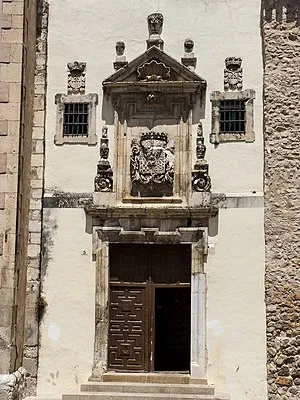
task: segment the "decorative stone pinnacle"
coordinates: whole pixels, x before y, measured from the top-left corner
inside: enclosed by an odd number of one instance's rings
[[[191,53],[193,51],[194,45],[194,41],[192,39],[188,38],[186,39],[185,40],[184,45],[184,49],[186,53]]]
[[[125,43],[122,41],[117,41],[116,44],[115,48],[116,50],[116,60],[113,65],[114,65],[114,69],[117,70],[124,67],[128,65],[128,63],[126,60],[126,56],[124,55],[125,47]]]
[[[189,70],[194,71],[196,67],[197,62],[197,58],[194,55],[193,48],[194,50],[194,42],[192,39],[188,38],[184,40],[184,55],[181,59],[181,63],[189,69]]]
[[[163,45],[164,43],[160,36],[162,32],[163,24],[163,15],[157,12],[150,14],[147,18],[149,34],[149,38],[147,41],[147,49],[148,49],[153,46],[155,46],[162,50],[163,50]]]
[[[125,43],[122,41],[117,41],[116,44],[116,52],[117,56],[123,56],[125,48]]]

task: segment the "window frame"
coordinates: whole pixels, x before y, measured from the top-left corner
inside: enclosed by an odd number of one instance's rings
[[[54,138],[54,142],[56,145],[71,144],[80,144],[95,145],[97,144],[96,125],[96,107],[98,103],[98,95],[94,93],[82,95],[62,94],[57,94],[55,97],[55,104],[57,105],[56,132]],[[73,136],[64,136],[63,132],[64,124],[65,103],[71,104],[82,103],[88,104],[88,131],[87,135]]]
[[[212,105],[212,125],[211,129],[210,142],[214,144],[217,144],[221,142],[255,142],[254,121],[254,107],[255,91],[251,89],[246,89],[248,90],[233,92],[222,92],[218,91],[212,92],[210,98]],[[220,109],[221,101],[225,101],[228,100],[234,100],[245,101],[245,132],[222,132],[220,128],[221,128],[220,117]]]

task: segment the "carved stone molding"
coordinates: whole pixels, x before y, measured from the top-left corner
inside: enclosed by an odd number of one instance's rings
[[[192,186],[193,190],[197,192],[206,191],[210,191],[211,187],[211,180],[208,174],[209,168],[207,161],[205,160],[206,148],[204,142],[202,122],[199,122],[197,131],[196,148],[196,154],[197,160],[194,166],[194,169],[192,173]]]
[[[102,129],[102,135],[100,143],[100,159],[97,166],[97,174],[94,181],[95,191],[98,192],[111,192],[113,188],[113,172],[110,163],[108,159],[109,155],[109,148],[108,129],[106,125]]]
[[[75,62],[67,64],[68,70],[68,94],[85,94],[86,76],[86,64],[85,62],[81,62],[75,61]]]
[[[232,90],[232,91],[237,90],[241,91],[243,87],[243,70],[241,67],[242,63],[242,59],[241,58],[233,57],[229,57],[225,59],[224,80],[224,89],[225,91]]]
[[[15,372],[10,374],[0,374],[0,398],[4,400],[19,400],[24,397],[25,381],[26,376],[27,372],[25,368],[21,367]]]
[[[160,62],[155,61],[157,60],[152,60],[151,62],[143,64],[142,66],[137,69],[138,77],[138,79],[148,81],[154,81],[169,80],[170,78],[170,67],[167,67],[164,63]]]
[[[255,138],[254,125],[254,107],[255,91],[251,89],[247,89],[243,91],[232,91],[222,92],[216,91],[211,93],[210,99],[212,104],[212,129],[210,137],[210,142],[216,144],[223,142],[241,141],[248,142],[254,142]],[[220,107],[221,101],[225,100],[236,100],[245,102],[245,132],[242,133],[238,132],[222,132],[220,128]]]

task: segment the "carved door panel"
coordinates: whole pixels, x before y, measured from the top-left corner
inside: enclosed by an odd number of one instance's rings
[[[169,349],[170,355],[176,349],[177,356],[181,350],[184,355],[176,358],[186,361],[186,356],[189,361],[189,343],[181,347],[180,343],[184,343],[185,339],[189,340],[189,333],[183,335],[183,330],[180,326],[178,333],[175,327],[180,323],[187,324],[185,329],[188,333],[190,321],[189,308],[185,306],[185,301],[190,302],[190,290],[184,298],[182,288],[190,286],[190,246],[180,245],[119,245],[111,244],[110,249],[110,289],[109,322],[108,364],[109,370],[130,371],[149,371],[162,368],[167,369],[164,363],[155,361],[156,353],[162,349]],[[164,340],[168,343],[168,336],[172,342],[179,340],[178,348],[165,346],[164,342],[160,340],[158,346],[154,343],[159,339],[154,330],[160,332],[159,336],[165,335]],[[163,307],[166,313],[164,317],[160,318],[155,304],[158,293],[166,297],[163,303],[160,295],[158,307]],[[175,318],[179,311],[184,321]],[[184,361],[180,362],[181,367],[176,366],[177,370],[182,370]],[[170,330],[164,328],[166,319]],[[169,370],[176,364],[170,363]],[[163,288],[177,288],[170,291]],[[156,291],[159,287],[163,291]],[[184,370],[188,369],[184,365]],[[161,326],[157,326],[158,322]]]
[[[111,286],[110,295],[110,312],[109,341],[109,368],[113,369],[124,370],[146,371],[148,367],[147,336],[146,338],[147,324],[147,314],[146,287],[137,287]]]

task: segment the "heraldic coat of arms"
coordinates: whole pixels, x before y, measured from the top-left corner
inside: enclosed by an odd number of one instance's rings
[[[140,140],[133,139],[131,145],[131,162],[130,166],[131,182],[131,196],[152,197],[173,196],[174,170],[174,158],[175,144],[173,140],[168,141],[168,137],[166,133],[149,131],[141,134]]]

